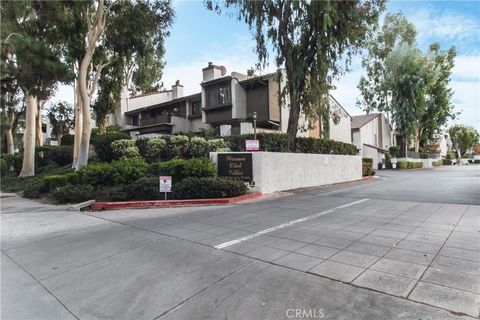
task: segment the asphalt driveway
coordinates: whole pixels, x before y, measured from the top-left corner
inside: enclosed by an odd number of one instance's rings
[[[43,205],[18,197],[2,198],[1,319],[319,319],[469,319],[478,317],[480,304],[480,216],[479,165],[399,172],[381,171],[379,179],[346,188],[299,191],[287,196],[230,206],[112,211],[86,214],[68,211],[63,207]]]

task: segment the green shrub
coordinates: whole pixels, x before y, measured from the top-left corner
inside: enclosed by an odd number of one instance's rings
[[[70,172],[72,173],[68,173],[65,175],[67,179],[68,183],[76,185],[75,184],[80,184],[80,179],[78,174],[75,172]]]
[[[143,158],[139,157],[137,158],[126,158],[118,160],[114,160],[110,165],[111,169],[111,178],[115,184],[129,184],[142,177],[147,173],[149,167]]]
[[[135,140],[135,145],[139,150],[140,155],[145,158],[147,157],[147,144],[149,139],[145,138],[143,138]]]
[[[367,176],[374,175],[375,172],[373,170],[373,159],[371,158],[362,158],[362,176]]]
[[[114,181],[113,180],[113,172],[111,164],[100,162],[102,163],[92,163],[79,169],[77,172],[79,179],[80,184],[89,185],[96,187],[102,185],[104,186],[109,185],[113,185]]]
[[[455,152],[451,151],[447,153],[446,158],[448,160],[455,159],[457,158],[457,154]]]
[[[152,200],[163,199],[164,195],[159,192],[159,177],[145,177],[139,179],[126,187],[127,192],[129,199],[134,200]]]
[[[189,152],[188,152],[190,156],[198,157],[202,157],[206,155],[207,153],[207,146],[208,144],[206,139],[201,137],[192,137],[189,142],[189,149],[188,147]]]
[[[36,183],[28,186],[23,192],[23,196],[27,198],[33,199],[40,198],[40,197],[44,191],[44,186],[40,184]]]
[[[74,145],[74,142],[75,136],[70,134],[66,134],[62,136],[60,145],[65,146],[70,145],[70,146]]]
[[[36,150],[36,166],[38,167],[42,167],[46,165],[51,161],[55,163],[59,166],[64,166],[73,162],[73,146],[67,145],[63,145],[61,146],[47,146],[37,147]]]
[[[167,141],[167,145],[165,149],[169,157],[181,157],[185,155],[188,149],[188,144],[189,140],[187,136],[183,135],[171,135]]]
[[[7,173],[8,169],[7,161],[5,159],[1,158],[0,161],[0,175],[3,176]]]
[[[399,156],[400,152],[400,146],[392,146],[389,148],[389,152],[391,155],[391,157],[395,158]]]
[[[443,159],[443,165],[452,165],[452,160],[448,159]]]
[[[92,138],[92,143],[94,147],[95,152],[100,161],[107,162],[111,162],[115,158],[115,154],[113,152],[111,145],[113,141],[124,139],[128,139],[131,137],[127,133],[123,132],[108,132],[104,134],[99,134]]]
[[[96,198],[96,190],[90,185],[73,185],[67,184],[67,185],[60,187],[56,189],[51,193],[51,197],[60,203],[77,203]]]
[[[152,164],[150,168],[150,173],[156,176],[163,175],[172,176],[173,181],[180,181],[186,178],[191,177],[211,177],[215,176],[216,170],[215,166],[210,159],[206,158],[193,158],[188,160],[182,159],[173,159],[165,162]]]
[[[134,140],[130,139],[121,139],[114,141],[111,143],[111,147],[113,152],[116,159],[121,158],[130,158],[139,157],[140,155],[138,147],[136,147],[135,142]]]
[[[441,166],[443,164],[443,160],[439,159],[441,160],[436,160],[432,161],[432,166]]]
[[[480,159],[474,159],[474,164],[480,164]]]
[[[227,145],[223,139],[219,138],[220,139],[216,139],[208,140],[207,143],[207,152],[221,152],[230,151],[230,150]]]
[[[50,176],[46,176],[42,178],[42,181],[44,189],[50,191],[55,189],[56,188],[67,185],[68,181],[68,177],[65,175],[54,175]]]
[[[423,167],[423,163],[421,162],[414,162],[402,160],[397,162],[397,168],[402,169],[410,169],[421,168]]]
[[[161,158],[161,155],[164,153],[167,143],[165,139],[159,138],[152,138],[147,140],[146,147],[146,156],[149,160],[157,162],[159,162]]]
[[[95,194],[95,199],[98,201],[124,201],[129,200],[129,197],[123,186],[103,186],[105,187],[100,187],[96,189]]]
[[[257,138],[260,144],[260,148],[262,151],[275,152],[288,152],[288,135],[281,133],[258,133]],[[245,140],[250,140],[254,138],[254,134],[248,134],[246,135],[235,135],[224,137],[224,139],[228,148],[233,151],[245,151]]]
[[[190,177],[173,184],[172,197],[176,199],[197,199],[220,198],[233,197],[242,195],[246,193],[248,189],[243,181],[225,178],[204,178]]]
[[[21,170],[23,162],[23,156],[20,154],[14,154],[14,155],[6,153],[2,153],[1,155],[0,153],[0,159],[1,159],[5,160],[7,168],[7,171],[11,171],[11,168],[17,174],[19,174]]]

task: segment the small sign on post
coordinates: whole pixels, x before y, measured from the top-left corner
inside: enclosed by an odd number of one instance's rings
[[[246,145],[246,151],[259,151],[260,149],[259,140],[247,140],[245,141]]]
[[[159,191],[164,193],[165,195],[165,200],[167,200],[167,192],[171,192],[172,184],[172,177],[170,176],[160,176],[159,179]]]

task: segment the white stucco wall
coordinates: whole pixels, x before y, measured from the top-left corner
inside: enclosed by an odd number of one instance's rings
[[[148,95],[144,96],[134,97],[128,99],[127,104],[126,111],[130,111],[145,107],[170,101],[174,98],[171,90],[166,91]]]
[[[342,116],[340,119],[339,123],[335,124],[330,116],[329,125],[330,123],[330,139],[347,143],[352,143],[351,130],[351,118],[348,116]]]
[[[286,190],[357,180],[362,179],[362,162],[360,156],[334,155],[292,153],[261,152],[252,152],[253,172],[253,179],[255,183],[255,190],[264,193],[269,193]],[[217,163],[217,153],[211,152],[210,156],[213,162]]]
[[[232,78],[231,85],[232,112],[232,119],[243,119],[247,118],[247,102],[246,93],[245,89],[241,86],[239,82],[236,78]]]
[[[361,152],[362,148],[361,133],[361,130],[359,129],[354,129],[356,130],[352,130],[352,144],[354,144]],[[361,156],[361,153],[360,154]]]
[[[382,144],[380,147],[388,150],[389,147],[392,146],[392,131],[389,124],[388,120],[385,115],[381,114],[382,128]]]

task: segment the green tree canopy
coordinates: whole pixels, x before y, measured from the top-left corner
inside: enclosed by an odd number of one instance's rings
[[[260,65],[265,65],[268,60],[268,41],[272,44],[276,59],[277,66],[285,68],[286,85],[282,90],[280,98],[285,101],[288,95],[290,109],[288,125],[289,143],[291,150],[295,145],[295,141],[299,125],[299,120],[302,113],[311,118],[318,118],[318,108],[328,108],[328,92],[332,87],[332,80],[337,77],[345,71],[344,62],[348,63],[355,52],[364,42],[367,33],[371,26],[377,22],[378,17],[384,6],[384,0],[346,1],[309,1],[305,0],[295,1],[284,0],[262,1],[229,0],[223,5],[228,8],[232,8],[236,14],[238,19],[246,22],[255,33],[256,49]],[[220,11],[223,4],[206,1],[207,8],[213,10]]]
[[[361,76],[358,87],[362,95],[362,99],[357,101],[357,106],[363,109],[367,112],[376,111],[389,111],[388,98],[388,88],[386,82],[387,71],[386,60],[389,55],[395,47],[402,44],[412,46],[415,44],[416,32],[414,25],[408,21],[402,13],[395,14],[386,14],[382,27],[369,34],[367,44],[366,51],[362,58],[362,65],[366,72],[366,76]]]
[[[56,137],[59,142],[62,136],[69,133],[70,129],[72,129],[74,124],[74,109],[72,105],[65,101],[61,101],[54,104],[51,104],[48,109],[47,114],[50,123],[52,127],[52,132]]]
[[[454,125],[448,131],[453,145],[457,152],[458,158],[459,158],[464,154],[470,150],[473,146],[479,142],[479,134],[475,128],[467,126],[461,125]]]

